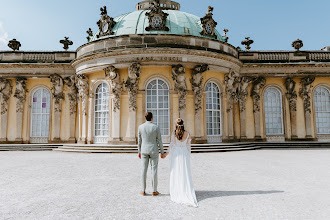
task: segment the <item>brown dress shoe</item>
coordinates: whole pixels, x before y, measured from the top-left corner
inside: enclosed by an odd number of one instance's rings
[[[141,192],[139,193],[143,196],[146,196],[146,193],[145,192]]]
[[[152,192],[152,195],[155,196],[159,195],[159,192],[157,190],[156,192]]]

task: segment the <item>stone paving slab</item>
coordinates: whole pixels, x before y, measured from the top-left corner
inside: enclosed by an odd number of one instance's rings
[[[140,183],[140,161],[135,154],[87,154],[52,152],[0,152],[0,219],[133,219],[240,219],[244,220],[287,219],[313,219],[321,220],[330,218],[330,150],[258,150],[252,151],[200,154],[192,154],[192,172],[197,197],[200,207],[195,208],[171,202],[168,194],[169,158],[159,161],[159,190],[162,194],[158,197],[147,196],[143,197],[139,195]],[[151,192],[151,182],[149,174],[147,193]]]

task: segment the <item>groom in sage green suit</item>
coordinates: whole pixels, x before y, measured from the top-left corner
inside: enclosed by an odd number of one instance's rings
[[[152,183],[153,191],[152,195],[156,197],[159,193],[157,190],[158,179],[157,170],[158,170],[159,148],[161,153],[161,158],[164,158],[164,150],[162,142],[160,130],[157,125],[152,123],[153,117],[152,112],[148,112],[145,114],[146,122],[140,125],[138,129],[138,155],[141,160],[142,158],[142,189],[141,194],[145,196],[146,182],[147,172],[149,161],[151,166],[152,174]]]

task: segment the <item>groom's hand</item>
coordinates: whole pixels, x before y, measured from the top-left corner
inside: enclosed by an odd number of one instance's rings
[[[141,154],[139,152],[138,156],[140,160],[141,158]]]

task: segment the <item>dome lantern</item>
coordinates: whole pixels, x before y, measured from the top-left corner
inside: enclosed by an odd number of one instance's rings
[[[147,1],[142,1],[136,4],[136,10],[151,10],[154,6],[156,4],[154,3],[159,4],[160,9],[165,10],[180,10],[180,4],[174,1],[168,0],[154,0],[156,1],[150,0],[145,0]]]

